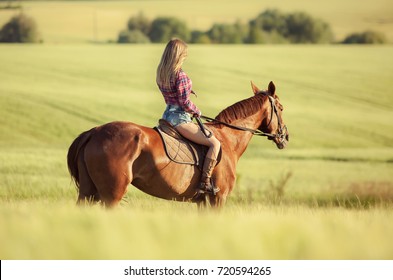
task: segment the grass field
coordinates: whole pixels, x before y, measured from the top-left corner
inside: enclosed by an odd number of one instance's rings
[[[197,213],[195,205],[164,201],[150,197],[131,187],[119,209],[107,211],[98,206],[85,209],[75,208],[76,192],[66,170],[66,155],[69,144],[82,131],[111,120],[128,120],[153,127],[165,107],[154,82],[154,74],[163,46],[71,45],[45,45],[0,45],[0,259],[282,259],[393,259],[392,235],[393,181],[392,169],[393,155],[393,98],[392,93],[393,47],[325,46],[191,46],[184,68],[191,76],[199,96],[195,101],[206,115],[214,116],[225,107],[252,94],[249,81],[254,80],[262,89],[273,79],[285,109],[284,119],[292,136],[287,150],[279,151],[264,138],[254,138],[238,166],[238,183],[225,209],[218,213]]]
[[[232,23],[239,20],[245,23],[254,18],[267,8],[277,8],[284,12],[304,11],[314,16],[322,19],[330,24],[337,40],[341,40],[347,35],[354,32],[362,32],[366,30],[373,30],[383,32],[392,43],[393,41],[393,16],[391,12],[393,8],[393,3],[389,0],[365,0],[359,6],[359,1],[353,0],[339,0],[319,1],[299,0],[295,1],[249,0],[240,1],[234,0],[182,0],[180,5],[178,0],[139,0],[135,1],[21,1],[24,12],[36,20],[44,41],[48,43],[76,43],[97,41],[99,42],[116,41],[120,31],[124,29],[129,18],[142,11],[148,17],[153,19],[159,16],[175,16],[186,21],[190,29],[196,29],[204,31],[210,28],[213,23]],[[0,11],[0,27],[12,16],[20,11],[4,9]]]

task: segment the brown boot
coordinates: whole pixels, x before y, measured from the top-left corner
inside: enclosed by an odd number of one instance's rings
[[[211,177],[215,166],[217,162],[215,159],[207,158],[205,158],[202,173],[201,181],[199,187],[200,192],[205,193],[210,193],[215,195],[220,190],[219,188],[214,186],[211,181]]]

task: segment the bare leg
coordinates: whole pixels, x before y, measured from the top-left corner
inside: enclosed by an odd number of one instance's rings
[[[206,155],[206,158],[210,158],[216,160],[218,156],[218,154],[220,150],[220,143],[214,135],[210,138],[207,138],[196,124],[192,123],[187,123],[185,124],[181,124],[177,126],[176,127],[180,134],[186,138],[198,144],[204,145],[209,147],[209,149]]]
[[[179,132],[186,138],[198,144],[204,145],[210,147],[206,155],[203,166],[201,181],[198,192],[197,196],[204,195],[207,193],[213,194],[214,195],[219,192],[220,189],[212,184],[211,179],[212,174],[217,161],[218,154],[220,150],[220,143],[214,135],[209,138],[206,137],[198,126],[193,123],[189,123],[185,124],[181,124],[176,127]]]

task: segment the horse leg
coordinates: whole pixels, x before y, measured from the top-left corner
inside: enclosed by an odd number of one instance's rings
[[[110,208],[115,206],[120,202],[133,178],[132,170],[132,162],[126,157],[119,159],[108,159],[107,155],[102,153],[96,154],[89,152],[90,157],[86,157],[86,163],[88,172],[91,176],[91,180],[96,188],[98,195],[104,206]]]
[[[100,198],[106,207],[110,208],[115,206],[120,202],[124,195],[134,176],[133,171],[133,166],[136,160],[141,155],[142,145],[144,144],[142,132],[138,129],[133,129],[123,134],[111,131],[111,128],[104,128],[109,131],[106,133],[117,135],[114,139],[107,139],[106,136],[98,137],[91,140],[86,147],[85,154],[86,165],[93,182],[97,189]]]
[[[106,208],[111,208],[117,205],[121,200],[126,192],[127,188],[131,181],[132,176],[129,171],[127,172],[118,172],[118,169],[116,173],[108,171],[105,172],[106,176],[102,176],[97,180],[96,184],[100,197],[104,204]]]
[[[77,205],[83,205],[87,203],[95,203],[99,201],[100,200],[99,195],[97,189],[88,172],[85,162],[83,158],[83,153],[80,153],[78,157],[78,161],[79,181],[79,193],[77,201]]]
[[[215,208],[221,208],[225,205],[227,197],[227,193],[226,191],[223,193],[217,194],[215,198],[214,197],[214,202],[213,204]]]
[[[202,199],[201,197],[196,203],[199,211],[203,211],[208,208],[209,208],[208,195],[204,194]]]
[[[227,197],[233,188],[235,184],[236,181],[235,166],[229,164],[227,165],[221,164],[221,165],[217,167],[215,177],[215,182],[220,189],[220,191],[214,196],[210,196],[210,205],[214,208],[221,208],[225,205]]]
[[[208,194],[204,194],[202,195],[203,197],[198,200],[197,205],[199,210],[203,210],[207,208],[210,208],[211,204],[210,203],[210,199]]]
[[[226,202],[227,195],[226,193],[220,194],[222,193],[218,193],[214,196],[210,194],[206,194],[205,193],[204,198],[197,202],[198,210],[203,210],[209,208],[215,209],[219,209],[223,207],[224,206]]]

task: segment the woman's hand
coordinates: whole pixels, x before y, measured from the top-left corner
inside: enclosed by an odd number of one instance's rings
[[[202,115],[200,111],[198,115],[198,113],[194,113],[193,116],[194,118],[198,118]]]

